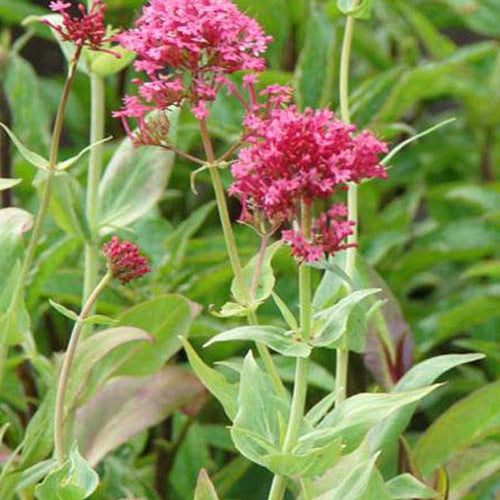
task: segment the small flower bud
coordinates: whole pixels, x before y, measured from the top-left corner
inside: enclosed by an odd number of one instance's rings
[[[151,271],[146,258],[139,253],[138,247],[127,241],[120,241],[118,237],[113,236],[112,239],[103,245],[102,251],[107,260],[109,269],[113,277],[118,279],[123,283],[127,283],[132,280],[140,277]]]

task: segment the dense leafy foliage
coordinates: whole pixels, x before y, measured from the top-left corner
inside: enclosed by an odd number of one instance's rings
[[[300,338],[296,263],[281,242],[268,246],[252,303],[229,267],[207,168],[196,169],[188,159],[163,148],[135,148],[111,112],[120,108],[123,95],[134,92],[133,54],[119,47],[123,57],[84,49],[67,103],[59,160],[50,167],[51,131],[72,53],[66,42],[56,42],[50,28],[27,17],[48,15],[48,2],[0,0],[0,161],[0,349],[1,499],[185,500],[258,499],[267,497],[273,474],[291,476],[289,498],[348,499],[441,498],[475,500],[493,498],[499,491],[500,362],[498,344],[500,300],[500,192],[494,167],[500,165],[500,52],[500,7],[496,0],[441,0],[233,0],[242,11],[255,18],[274,39],[266,55],[269,68],[260,75],[259,89],[274,83],[293,86],[296,106],[339,110],[339,64],[346,14],[355,19],[349,101],[353,123],[370,129],[393,148],[407,145],[387,160],[388,180],[370,180],[359,185],[359,254],[354,275],[345,276],[345,254],[314,264],[313,324],[316,336]],[[83,296],[89,296],[85,271],[94,246],[108,240],[112,233],[139,243],[153,271],[130,287],[111,281],[85,319],[79,314]],[[307,411],[301,418],[296,447],[285,452],[282,445],[293,402],[274,385],[252,342],[268,346],[282,381],[291,390],[296,359],[309,359]],[[67,423],[66,459],[61,465],[52,457],[57,378],[73,324],[81,324],[81,336],[68,381],[62,416]],[[222,95],[212,104],[208,127],[218,156],[239,140],[243,113],[237,101]],[[187,109],[169,109],[169,142],[194,157],[204,154],[196,119]],[[237,199],[228,200],[247,288],[252,286],[260,239],[249,227],[236,223],[240,209]],[[24,294],[19,291],[17,281],[45,183],[51,182],[52,194]],[[352,351],[347,399],[334,407],[334,348]],[[106,0],[106,18],[114,27],[129,27],[138,15],[143,0]],[[111,139],[89,137],[95,78],[105,85],[105,128]],[[89,206],[88,154],[94,162],[96,151],[102,152],[104,169],[96,187],[95,213]],[[244,317],[258,310],[260,326],[247,326]],[[219,169],[225,188],[231,184],[229,168]],[[97,268],[104,273],[105,261],[101,257]]]

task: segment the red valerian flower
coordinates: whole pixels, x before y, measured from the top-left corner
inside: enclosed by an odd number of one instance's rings
[[[272,38],[265,35],[259,23],[240,12],[230,0],[151,0],[144,8],[133,29],[117,35],[116,39],[126,48],[136,52],[135,70],[146,73],[147,80],[135,80],[139,87],[139,94],[147,106],[163,110],[172,105],[179,105],[187,100],[191,105],[192,111],[198,119],[206,118],[208,114],[206,103],[215,100],[217,94],[226,81],[224,76],[241,70],[260,71],[266,67],[262,56]],[[114,115],[123,118],[133,117],[137,107],[130,109],[130,101],[125,101],[123,110]]]
[[[264,220],[268,222],[267,227],[276,228],[283,223],[298,220],[297,213],[301,204],[312,205],[315,200],[325,200],[346,187],[348,182],[357,182],[374,177],[385,178],[386,173],[379,160],[379,154],[387,152],[387,146],[366,130],[355,136],[355,127],[339,120],[331,111],[306,109],[302,114],[294,105],[283,109],[281,100],[276,104],[270,98],[282,99],[283,89],[268,89],[269,112],[262,114],[262,105],[257,106],[258,112],[250,112],[245,120],[247,147],[240,150],[238,160],[232,167],[233,183],[229,192],[239,198],[243,207],[241,220],[251,224]],[[340,220],[346,215],[337,206],[315,219],[311,237],[306,239],[300,229],[284,232],[284,239],[289,242],[295,255],[302,261],[318,260],[324,253],[332,254],[346,246],[341,243],[351,232],[352,223]]]
[[[59,24],[55,24],[45,18],[41,21],[57,32],[63,41],[71,42],[80,48],[87,47],[91,50],[109,52],[116,56],[113,52],[103,49],[102,46],[107,40],[105,39],[106,31],[104,23],[104,15],[106,8],[102,0],[94,0],[91,8],[88,12],[86,8],[83,4],[77,5],[81,16],[71,16],[68,10],[72,7],[72,3],[56,0],[49,3],[49,8],[62,16],[62,22]]]
[[[332,255],[340,251],[357,245],[345,243],[346,238],[353,233],[354,221],[344,220],[347,215],[347,209],[345,205],[341,204],[337,204],[332,207],[326,212],[321,213],[313,222],[309,238],[305,237],[301,229],[286,230],[282,232],[282,240],[289,243],[293,254],[300,263],[316,261],[327,255]]]
[[[146,258],[139,253],[138,247],[127,241],[120,241],[118,237],[113,236],[110,241],[104,244],[102,249],[103,253],[107,260],[109,269],[112,275],[123,283],[127,283],[132,280],[140,277],[151,271]]]

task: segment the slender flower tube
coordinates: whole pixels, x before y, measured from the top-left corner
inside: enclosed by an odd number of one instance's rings
[[[82,329],[98,297],[108,284],[114,278],[125,284],[144,275],[150,271],[146,258],[139,254],[139,248],[127,241],[120,241],[116,236],[103,246],[103,253],[107,260],[108,270],[104,276],[89,296],[73,328],[60,371],[56,395],[54,419],[54,442],[56,459],[62,464],[65,458],[64,406],[67,386],[78,343]]]

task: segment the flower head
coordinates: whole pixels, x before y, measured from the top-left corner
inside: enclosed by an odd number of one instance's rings
[[[127,241],[120,241],[118,237],[113,236],[110,241],[104,244],[102,249],[103,253],[107,260],[109,269],[112,275],[123,283],[127,283],[132,280],[140,277],[151,271],[146,258],[139,253],[138,247]]]
[[[364,178],[386,176],[384,168],[379,164],[378,154],[387,150],[385,145],[367,132],[354,136],[355,127],[338,120],[330,110],[306,110],[301,114],[294,105],[287,108],[276,107],[264,118],[250,114],[244,122],[248,130],[247,141],[250,145],[240,151],[238,160],[231,169],[234,180],[230,192],[241,200],[244,214],[256,210],[261,210],[269,220],[279,223],[291,219],[301,201],[309,203],[316,199],[328,198],[349,181],[358,182]]]
[[[101,0],[94,0],[91,8],[88,12],[84,4],[79,4],[78,8],[80,12],[80,16],[74,16],[70,15],[69,11],[72,6],[72,3],[56,0],[49,3],[49,8],[62,16],[62,20],[60,24],[55,24],[46,19],[42,20],[43,23],[49,26],[58,33],[62,40],[72,42],[78,47],[87,47],[93,50],[102,50],[102,44],[106,42],[105,37],[106,33],[106,29],[104,25],[104,15],[106,7]]]
[[[281,107],[287,96],[286,89],[275,86],[267,89],[264,94],[269,99],[265,106],[258,103],[245,119],[247,147],[240,150],[238,160],[232,167],[233,183],[229,192],[238,197],[243,206],[241,219],[245,222],[258,226],[259,232],[263,226],[276,229],[285,222],[293,222],[298,228],[283,232],[283,239],[291,245],[292,251],[299,261],[310,261],[318,259],[325,254],[332,254],[347,247],[343,242],[352,231],[352,223],[345,220],[345,207],[338,205],[320,215],[313,221],[311,234],[306,237],[298,222],[298,213],[302,204],[311,206],[315,200],[326,200],[339,191],[345,189],[348,182],[359,182],[364,179],[376,177],[385,178],[386,173],[379,160],[379,155],[387,151],[387,146],[367,131],[355,135],[355,127],[338,120],[331,111],[306,109],[302,114],[295,106]]]
[[[345,243],[345,239],[353,233],[354,222],[345,219],[347,215],[347,210],[344,204],[336,204],[327,211],[322,213],[313,222],[310,235],[307,239],[301,229],[286,230],[282,232],[282,239],[290,245],[292,253],[299,262],[310,262],[318,260],[327,255],[332,255],[341,250],[346,249],[356,245],[349,243]]]
[[[196,117],[203,120],[208,114],[206,103],[215,100],[217,93],[224,84],[224,76],[241,70],[260,71],[265,67],[263,55],[271,38],[266,36],[258,23],[244,14],[229,0],[150,0],[131,30],[121,33],[116,38],[124,47],[137,53],[135,69],[146,74],[146,80],[137,80],[140,96],[148,105],[161,110],[188,100]]]

